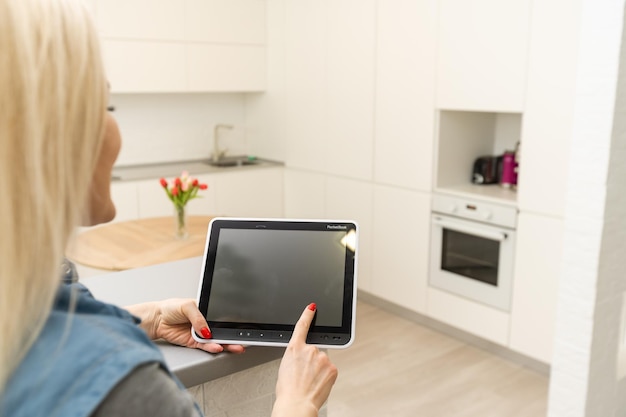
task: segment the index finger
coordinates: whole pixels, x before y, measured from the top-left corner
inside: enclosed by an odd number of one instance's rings
[[[306,307],[298,321],[295,326],[294,331],[290,340],[289,344],[306,344],[306,340],[311,323],[315,315],[316,307],[316,303],[311,303]]]

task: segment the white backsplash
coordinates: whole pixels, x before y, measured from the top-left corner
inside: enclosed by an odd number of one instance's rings
[[[122,136],[122,149],[115,166],[123,166],[205,158],[211,157],[213,140],[213,129],[216,124],[222,123],[234,125],[234,129],[230,131],[223,130],[220,134],[220,146],[227,149],[231,155],[248,153],[249,147],[246,141],[244,94],[112,94],[110,104],[116,107],[114,114],[120,127]]]

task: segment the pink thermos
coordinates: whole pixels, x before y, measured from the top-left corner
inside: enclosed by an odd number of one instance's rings
[[[502,186],[508,188],[514,187],[517,183],[517,164],[515,156],[515,152],[511,151],[506,151],[502,157],[502,172],[500,184]]]

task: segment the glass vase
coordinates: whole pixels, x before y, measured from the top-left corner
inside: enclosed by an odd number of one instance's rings
[[[175,206],[175,237],[178,239],[185,239],[188,237],[187,222],[187,218],[186,211],[184,206]]]

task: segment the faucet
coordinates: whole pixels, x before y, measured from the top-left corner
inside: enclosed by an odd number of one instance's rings
[[[231,130],[235,127],[233,125],[225,124],[218,124],[214,126],[213,147],[212,161],[215,163],[219,162],[222,157],[224,156],[228,149],[220,150],[219,143],[219,131],[223,129],[227,129]]]

